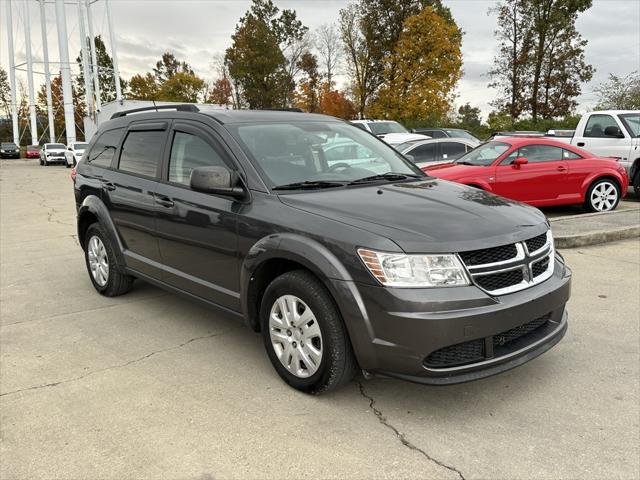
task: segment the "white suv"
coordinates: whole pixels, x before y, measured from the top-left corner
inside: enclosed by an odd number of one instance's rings
[[[52,163],[65,163],[65,145],[60,143],[45,143],[40,152],[40,165],[47,166]]]
[[[88,144],[87,142],[71,142],[68,146],[65,152],[65,159],[66,167],[69,168],[77,165],[81,158]]]

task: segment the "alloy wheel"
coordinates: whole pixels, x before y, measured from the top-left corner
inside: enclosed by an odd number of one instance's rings
[[[310,307],[298,297],[291,295],[283,295],[276,299],[270,311],[269,322],[269,330],[272,348],[282,365],[292,374],[300,378],[306,378],[312,376],[318,369],[322,360],[323,348],[322,336],[318,322]]]
[[[591,204],[596,211],[609,211],[616,205],[618,198],[618,192],[616,187],[610,182],[605,181],[596,185],[591,191],[590,200]]]
[[[89,265],[92,276],[96,283],[101,287],[103,287],[107,284],[109,276],[109,264],[106,249],[101,239],[97,236],[92,236],[88,242],[87,251]]]

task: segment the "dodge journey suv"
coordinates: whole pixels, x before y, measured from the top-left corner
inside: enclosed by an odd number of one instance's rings
[[[347,383],[357,371],[438,385],[469,381],[505,371],[533,359],[559,342],[567,328],[566,304],[569,297],[571,273],[556,250],[547,220],[537,209],[472,188],[429,177],[374,135],[337,119],[321,115],[276,111],[209,111],[188,104],[169,110],[120,112],[99,127],[77,168],[75,180],[79,241],[84,250],[89,278],[98,292],[107,296],[124,295],[138,278],[242,318],[250,328],[261,333],[268,356],[278,374],[292,387],[315,394]]]

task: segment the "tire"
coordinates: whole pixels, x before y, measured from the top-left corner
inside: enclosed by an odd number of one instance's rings
[[[65,167],[67,168],[71,168],[71,166],[65,159]]]
[[[603,178],[597,180],[591,184],[587,191],[584,206],[587,211],[594,212],[602,212],[615,210],[619,204],[621,193],[620,187],[615,180],[607,178]]]
[[[89,277],[96,291],[102,295],[109,297],[113,297],[125,294],[133,287],[134,278],[121,271],[120,267],[117,265],[113,247],[103,226],[99,223],[94,223],[88,229],[85,237],[86,241],[84,246],[85,256],[85,261]],[[90,250],[95,251],[94,247],[101,244],[103,251],[106,262],[106,282],[105,275],[97,275],[92,267],[96,263],[92,263]],[[98,239],[98,244],[94,244],[94,239]],[[102,271],[104,274],[104,267]]]
[[[636,197],[640,198],[640,170],[638,170],[635,174],[632,185],[633,186]]]
[[[40,157],[39,160],[40,166],[43,166],[44,165],[42,157]]]
[[[292,387],[303,392],[315,394],[335,389],[349,382],[357,372],[357,365],[348,335],[340,314],[330,294],[319,280],[308,271],[298,270],[285,273],[272,281],[265,291],[260,310],[261,328],[264,344],[270,360],[276,371],[285,382]],[[297,298],[301,323],[292,328],[282,313],[281,304],[285,308],[295,305],[292,300]],[[310,314],[305,315],[308,307]],[[294,368],[298,373],[291,372]]]

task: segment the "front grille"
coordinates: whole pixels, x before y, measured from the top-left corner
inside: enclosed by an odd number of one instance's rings
[[[499,290],[517,285],[523,281],[524,277],[522,269],[513,270],[492,274],[479,276],[475,277],[476,284],[488,291],[494,291]]]
[[[431,353],[424,361],[424,365],[431,368],[447,368],[480,362],[488,359],[502,356],[524,347],[546,333],[544,328],[554,324],[549,322],[551,318],[551,313],[542,316],[524,324],[489,337],[470,341],[442,348]],[[487,339],[491,349],[488,353],[485,346]]]
[[[484,341],[479,339],[446,347],[438,350],[429,355],[425,361],[425,364],[431,367],[446,367],[466,364],[484,360]]]
[[[494,336],[493,337],[493,344],[494,348],[505,345],[510,342],[526,335],[532,332],[543,325],[549,320],[551,315],[547,314],[532,321],[517,327],[511,329]]]
[[[467,266],[473,266],[493,263],[505,261],[516,257],[517,251],[515,244],[511,244],[502,246],[485,249],[463,252],[459,254],[461,258]]]
[[[517,243],[484,249],[464,252],[458,254],[465,265],[474,283],[489,293],[497,295],[503,295],[523,289],[546,280],[553,269],[552,258],[554,254],[553,245],[548,242],[550,232],[547,232]]]
[[[534,263],[532,266],[532,274],[534,278],[539,276],[546,272],[549,266],[550,259],[549,255],[543,259],[539,261]]]
[[[525,241],[527,248],[530,253],[538,250],[546,244],[547,240],[547,234],[546,232],[542,234]]]

